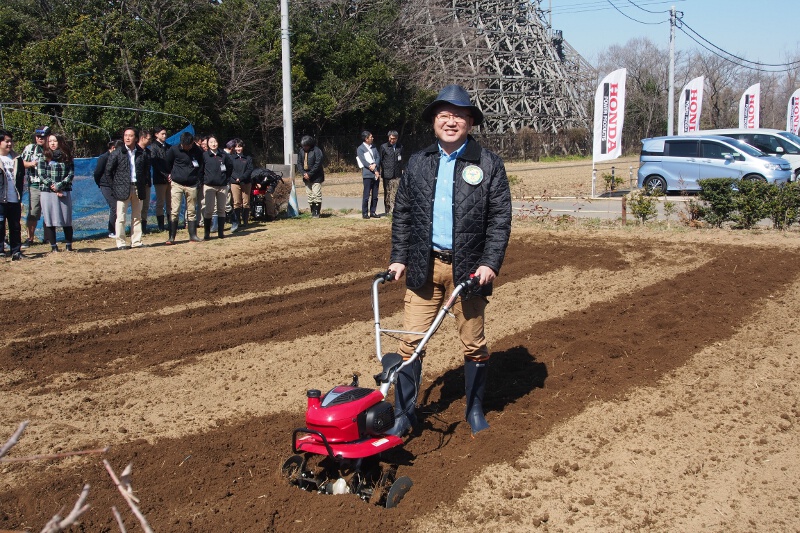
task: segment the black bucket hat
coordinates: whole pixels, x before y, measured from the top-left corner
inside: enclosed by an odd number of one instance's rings
[[[464,108],[469,109],[474,121],[473,126],[479,126],[483,121],[483,113],[476,106],[472,105],[467,90],[461,86],[456,84],[444,87],[439,93],[436,99],[425,108],[422,113],[422,119],[427,122],[432,122],[434,110],[442,103],[447,103]]]

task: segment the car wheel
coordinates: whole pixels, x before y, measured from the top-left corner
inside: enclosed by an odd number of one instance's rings
[[[665,178],[659,175],[651,175],[646,178],[643,183],[643,187],[648,193],[655,194],[666,194],[667,190],[667,183]]]
[[[751,174],[744,176],[742,179],[746,181],[759,182],[767,183],[765,182],[767,182],[766,178],[760,175],[756,174]]]
[[[800,168],[799,168],[795,170],[794,174],[793,181],[799,181],[800,179]]]

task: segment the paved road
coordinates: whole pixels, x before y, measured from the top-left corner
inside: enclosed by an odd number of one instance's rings
[[[622,198],[617,196],[612,198],[561,198],[535,199],[512,202],[515,213],[519,215],[539,216],[548,214],[554,217],[565,215],[584,218],[596,218],[606,220],[614,220],[620,218],[622,213]],[[361,208],[361,199],[353,197],[332,197],[323,195],[323,209],[331,209],[335,210],[350,209],[354,210],[354,216],[360,214]],[[308,210],[308,205],[304,193],[298,192],[298,202],[301,210]],[[689,199],[685,197],[669,197],[669,201],[678,204],[678,208]],[[659,217],[663,217],[663,198],[658,203]],[[382,197],[378,207],[378,214],[384,213]],[[633,221],[633,216],[628,207],[628,219]]]

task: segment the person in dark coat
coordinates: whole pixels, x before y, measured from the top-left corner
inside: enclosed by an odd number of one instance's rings
[[[153,171],[152,179],[156,194],[156,217],[159,230],[163,230],[167,228],[165,220],[168,221],[171,213],[171,206],[169,174],[166,163],[166,152],[171,146],[166,142],[167,130],[162,126],[158,126],[153,129],[153,140],[148,147]]]
[[[141,217],[142,209],[142,203],[145,199],[147,186],[149,182],[150,165],[148,153],[137,144],[139,136],[137,130],[133,128],[126,128],[123,133],[123,146],[115,151],[109,158],[106,168],[106,175],[112,186],[112,193],[117,202],[116,239],[117,249],[128,249],[126,238],[125,226],[127,206],[131,207],[131,248],[138,248],[143,246]]]
[[[112,153],[118,148],[123,146],[122,140],[109,141],[107,151],[99,156],[95,168],[93,175],[96,183],[108,205],[109,209],[108,228],[109,238],[116,239],[116,200],[113,195],[112,190],[112,185],[110,179],[106,174],[106,168],[108,160]]]
[[[402,175],[403,169],[402,146],[398,141],[399,135],[397,131],[392,130],[387,133],[388,141],[382,145],[379,150],[380,164],[380,171],[383,182],[385,213],[390,214],[393,208],[397,189],[399,185],[399,179]]]
[[[483,114],[470,100],[468,92],[456,84],[442,89],[436,99],[422,113],[423,120],[431,122],[438,142],[412,155],[399,185],[393,213],[390,269],[398,280],[406,275],[406,290],[403,331],[423,332],[428,329],[447,296],[473,273],[480,279],[477,293],[462,296],[452,309],[457,321],[464,359],[466,405],[465,416],[474,434],[488,428],[482,407],[485,392],[489,355],[484,332],[484,312],[493,281],[500,272],[511,230],[511,195],[503,161],[499,156],[482,147],[469,135],[473,127],[482,124]],[[421,378],[422,362],[418,357],[413,363],[402,368],[395,385],[395,424],[390,433],[402,436],[416,424],[415,404]],[[405,360],[410,358],[422,335],[406,334],[398,350]]]
[[[225,209],[231,174],[233,170],[233,162],[229,154],[220,148],[218,140],[215,135],[209,135],[207,139],[208,150],[204,152],[203,157],[204,170],[202,177],[204,200],[204,240],[209,240],[212,227],[212,217],[216,212],[217,218],[217,231],[219,239],[224,237]]]
[[[324,181],[324,175],[323,162],[324,156],[320,148],[316,146],[316,142],[314,138],[310,136],[303,136],[301,140],[301,150],[298,155],[296,172],[302,178],[311,212],[313,218],[319,218],[321,210],[322,200],[321,186]]]
[[[202,184],[203,166],[203,150],[195,144],[193,135],[187,131],[181,134],[179,144],[170,148],[166,154],[166,163],[171,186],[171,209],[169,232],[169,236],[165,244],[170,245],[174,244],[177,232],[179,214],[182,200],[186,198],[186,220],[189,237],[191,242],[201,242],[197,235],[196,204],[198,184]]]
[[[252,157],[244,154],[245,143],[240,139],[236,139],[232,141],[232,146],[230,155],[233,162],[233,171],[231,175],[230,184],[231,194],[233,206],[233,217],[231,229],[232,233],[247,226],[249,216],[250,208],[251,177],[254,169]]]

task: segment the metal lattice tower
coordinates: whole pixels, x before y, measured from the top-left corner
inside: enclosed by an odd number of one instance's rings
[[[486,117],[481,130],[485,133],[516,132],[527,126],[537,132],[562,132],[570,128],[588,128],[586,79],[595,80],[594,70],[561,37],[560,32],[552,33],[539,7],[540,0],[412,0],[406,4],[404,17],[406,52],[414,57],[419,67],[419,81],[425,87],[436,90],[446,84],[457,83],[468,89]]]

